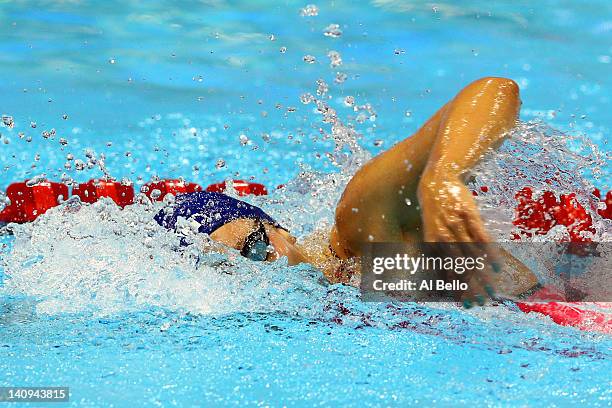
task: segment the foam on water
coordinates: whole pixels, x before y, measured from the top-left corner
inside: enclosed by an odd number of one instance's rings
[[[241,311],[255,311],[312,309],[313,297],[325,290],[320,273],[309,267],[288,267],[284,261],[270,264],[248,262],[235,251],[224,251],[225,255],[198,251],[195,244],[183,249],[176,235],[159,226],[152,218],[160,207],[138,203],[122,210],[111,201],[104,199],[92,205],[83,205],[77,200],[72,200],[50,211],[34,223],[10,226],[16,237],[12,251],[4,259],[5,281],[0,293],[12,296],[25,296],[38,302],[36,311],[47,314],[84,312],[100,315],[158,307],[170,310],[209,314],[218,314]],[[214,246],[204,237],[195,237],[198,247]]]

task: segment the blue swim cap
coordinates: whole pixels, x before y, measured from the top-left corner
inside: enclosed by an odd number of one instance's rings
[[[241,219],[252,219],[265,221],[276,227],[283,228],[280,224],[258,207],[236,199],[221,193],[203,191],[177,195],[175,203],[171,206],[160,211],[154,218],[161,226],[173,230],[176,228],[176,224],[178,217],[194,220],[200,224],[198,232],[206,234],[210,234],[220,227],[234,220]]]

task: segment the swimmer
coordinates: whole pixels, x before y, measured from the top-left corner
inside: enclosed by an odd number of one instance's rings
[[[177,217],[192,218],[200,224],[199,232],[208,234],[212,239],[237,250],[244,256],[255,261],[273,261],[285,256],[290,265],[309,263],[321,268],[331,283],[348,283],[355,272],[350,261],[360,257],[362,244],[369,242],[468,242],[485,243],[491,241],[472,195],[465,183],[468,172],[486,153],[500,145],[506,132],[515,126],[521,103],[517,84],[511,79],[488,77],[471,83],[437,111],[417,132],[368,162],[353,176],[343,193],[335,211],[335,224],[326,237],[312,236],[301,244],[281,225],[259,208],[219,193],[201,192],[179,195],[172,210],[162,210],[155,219],[169,229],[175,229]],[[538,284],[532,273],[519,265],[519,278],[498,277],[494,283],[489,273],[474,274],[470,279],[469,289],[462,296],[465,305],[480,303],[483,297],[492,296],[490,285],[504,286],[504,292],[519,296]],[[520,264],[506,253],[505,259]],[[407,205],[408,201],[419,205]]]

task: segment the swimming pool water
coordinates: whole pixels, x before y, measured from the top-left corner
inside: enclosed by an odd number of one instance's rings
[[[289,193],[277,192],[264,204],[300,237],[329,222],[346,174],[328,159],[334,145],[328,123],[299,97],[308,92],[316,95],[318,78],[329,84],[330,105],[363,136],[358,141],[368,154],[376,154],[406,136],[469,81],[484,76],[511,76],[521,87],[523,120],[539,119],[567,133],[582,133],[603,152],[609,151],[612,11],[607,1],[475,2],[428,2],[390,0],[317,2],[318,16],[299,15],[306,2],[241,1],[157,2],[24,2],[0,4],[0,73],[3,79],[0,113],[12,117],[15,128],[0,127],[0,186],[44,173],[51,179],[72,178],[81,182],[103,174],[98,167],[77,172],[74,160],[86,161],[88,148],[115,178],[130,178],[139,186],[153,176],[185,178],[205,185],[234,176],[254,179],[272,187],[296,178]],[[556,326],[544,317],[520,314],[507,304],[468,312],[451,305],[390,305],[360,302],[357,289],[321,284],[319,273],[308,268],[264,267],[235,260],[231,275],[212,260],[198,268],[166,248],[163,234],[150,244],[129,216],[100,204],[73,216],[57,210],[13,237],[3,236],[2,256],[15,276],[0,275],[0,385],[70,386],[72,406],[188,406],[219,405],[462,406],[476,403],[493,406],[610,406],[610,336]],[[609,160],[598,176],[584,176],[605,191],[610,188]],[[354,110],[343,102],[352,95],[358,105],[370,103],[373,110]],[[336,38],[323,35],[329,24],[338,24],[342,34]],[[328,52],[340,52],[343,64],[331,68]],[[74,243],[62,231],[88,238]],[[338,72],[347,74],[344,83],[333,82]],[[308,54],[317,58],[311,65],[303,60]]]

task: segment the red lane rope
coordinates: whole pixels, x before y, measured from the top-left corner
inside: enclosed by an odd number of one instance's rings
[[[0,222],[5,223],[13,222],[18,223],[32,222],[39,216],[67,199],[70,195],[77,196],[85,203],[93,203],[103,197],[111,198],[117,205],[124,207],[134,203],[135,193],[133,184],[126,184],[113,180],[93,179],[87,182],[75,185],[70,194],[68,186],[58,182],[44,181],[30,184],[28,180],[11,184],[7,189],[6,194],[11,203],[0,212]],[[162,201],[167,194],[176,195],[204,190],[198,184],[176,179],[164,179],[147,183],[142,186],[140,191],[153,201]],[[207,187],[205,191],[218,192],[224,192],[231,186],[240,196],[251,195],[265,195],[269,193],[263,184],[234,179],[231,183],[224,182],[212,184]]]

